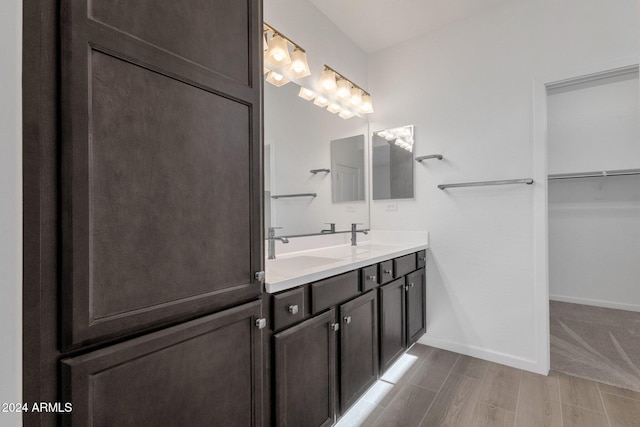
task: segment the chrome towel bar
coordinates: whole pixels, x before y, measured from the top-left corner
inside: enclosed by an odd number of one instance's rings
[[[414,159],[418,162],[422,162],[423,160],[434,159],[442,160],[443,158],[443,156],[439,154],[431,154],[433,155],[429,155],[419,156]]]
[[[615,176],[640,175],[640,169],[626,169],[622,170],[597,171],[591,172],[570,173],[558,174],[550,174],[548,177],[549,180],[572,179],[579,178],[606,177]]]
[[[465,187],[484,186],[495,185],[518,184],[525,184],[530,185],[535,181],[530,178],[525,178],[523,179],[501,180],[492,181],[474,182],[461,183],[451,184],[444,184],[438,185],[439,189],[443,190],[447,188]]]
[[[310,173],[315,174],[319,173],[320,172],[330,173],[330,169],[326,168],[322,168],[318,169],[314,169],[310,170]]]
[[[316,197],[318,193],[299,193],[297,194],[290,194],[274,195],[270,197],[273,199],[285,198],[304,197]]]

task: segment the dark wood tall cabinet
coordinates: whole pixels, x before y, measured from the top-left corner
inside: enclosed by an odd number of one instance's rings
[[[36,85],[24,88],[25,260],[25,294],[25,401],[60,401],[71,398],[75,412],[61,416],[66,425],[214,425],[222,418],[227,425],[261,425],[263,359],[262,300],[263,284],[255,275],[263,269],[261,58],[262,17],[260,0],[195,0],[187,3],[164,0],[63,0],[56,2],[25,0],[24,82]],[[151,411],[145,398],[156,396],[162,403],[174,398],[189,406],[189,410]],[[24,425],[57,426],[59,414],[28,414]]]

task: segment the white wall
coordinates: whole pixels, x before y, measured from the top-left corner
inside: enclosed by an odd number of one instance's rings
[[[0,349],[0,402],[21,402],[22,360],[21,314],[22,310],[22,187],[21,97],[22,25],[22,0],[3,0],[0,4],[0,56],[3,60],[3,65],[0,69],[0,194],[3,200],[0,204],[0,287],[2,294],[0,301],[0,335],[2,342]],[[0,413],[0,426],[21,425],[20,414]]]
[[[369,222],[368,201],[331,203],[331,175],[326,173],[310,174],[309,169],[331,168],[330,141],[360,134],[368,135],[367,121],[357,117],[344,120],[296,96],[299,89],[293,82],[279,88],[265,82],[264,106],[265,144],[271,145],[272,165],[272,194],[316,192],[318,196],[314,198],[296,198],[272,200],[272,225],[286,227],[277,233],[283,235],[317,232],[326,227],[324,222],[335,222],[338,230],[347,229],[352,222],[364,223],[368,228]],[[367,88],[367,56],[314,6],[310,2],[295,0],[264,0],[264,20],[305,49],[312,75],[297,81],[308,88],[315,89],[324,64],[329,65],[363,88]],[[368,136],[365,140],[368,146]]]
[[[416,165],[416,200],[398,201],[397,212],[386,212],[384,202],[372,202],[372,229],[428,230],[430,234],[430,251],[428,263],[428,332],[421,342],[538,372],[546,372],[548,367],[546,291],[537,276],[534,205],[534,193],[545,188],[543,184],[440,190],[435,185],[442,183],[532,177],[534,172],[533,119],[533,84],[535,79],[555,73],[580,71],[593,65],[638,53],[638,5],[636,0],[595,1],[567,0],[549,1],[523,0],[508,2],[439,31],[371,55],[369,63],[370,90],[376,102],[372,130],[408,124],[415,124],[415,155],[443,153],[444,161],[430,160]]]

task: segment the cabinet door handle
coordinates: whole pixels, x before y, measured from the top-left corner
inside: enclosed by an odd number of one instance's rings
[[[265,318],[259,318],[258,320],[257,318],[255,323],[257,328],[259,329],[263,329],[266,327],[267,323]]]
[[[386,274],[392,275],[392,270],[388,269],[389,270],[384,270],[382,271]]]
[[[414,287],[414,283],[409,283],[409,287],[412,288]]]
[[[331,329],[335,332],[337,332],[339,329],[339,325],[338,323],[335,323],[331,324]]]
[[[375,275],[369,275],[371,276],[367,276],[367,279],[371,281],[375,282],[377,278]]]
[[[404,288],[405,291],[408,291],[409,289],[409,287],[405,285]]]
[[[344,319],[344,321],[346,324],[350,324],[352,320],[351,317],[352,316],[345,316]]]
[[[422,262],[426,261],[426,257],[425,256],[421,256],[420,255],[419,260]]]
[[[289,305],[288,310],[290,314],[294,315],[298,313],[299,312],[299,308],[298,305]]]

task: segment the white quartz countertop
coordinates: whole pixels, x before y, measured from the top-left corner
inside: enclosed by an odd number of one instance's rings
[[[409,233],[371,232],[369,239],[358,242],[358,246],[344,245],[321,247],[278,255],[276,260],[266,260],[265,264],[266,270],[266,292],[274,293],[350,271],[373,264],[428,248],[428,240],[426,232]]]

